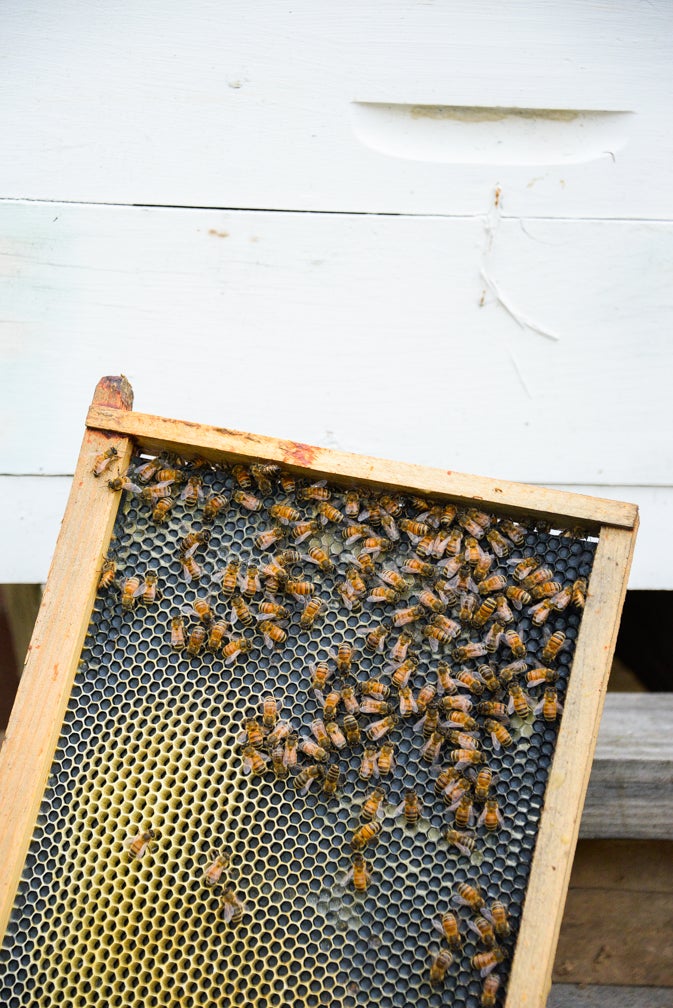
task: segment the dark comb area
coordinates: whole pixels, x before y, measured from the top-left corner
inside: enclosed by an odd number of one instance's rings
[[[136,458],[126,474],[117,474],[115,458],[100,460],[101,476],[123,495],[78,672],[2,952],[1,1003],[11,1008],[54,1005],[311,1006],[502,1006],[596,543],[576,529],[569,533],[439,501],[294,478],[272,466],[213,466],[200,460]]]

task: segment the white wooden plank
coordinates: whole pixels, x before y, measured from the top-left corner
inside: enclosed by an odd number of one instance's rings
[[[0,583],[43,583],[46,579],[69,489],[71,476],[32,477],[0,476],[0,527],[3,531],[0,555]],[[673,517],[673,488],[663,488],[574,486],[573,491],[624,500],[630,498],[640,505],[641,522],[629,584],[629,589],[673,589],[673,542],[658,533],[661,528],[670,528]]]
[[[125,372],[136,387],[138,410],[440,467],[527,482],[648,486],[669,483],[673,454],[668,402],[673,346],[667,335],[672,303],[673,224],[633,222],[514,221],[354,215],[291,214],[99,207],[7,202],[0,204],[0,327],[5,390],[0,411],[0,473],[63,473],[71,471],[92,390],[101,374]]]
[[[668,127],[672,85],[673,8],[663,0],[616,0],[608,5],[592,0],[518,0],[503,6],[498,0],[434,4],[403,0],[345,0],[337,6],[305,0],[292,3],[194,0],[189,5],[152,0],[139,4],[110,0],[92,5],[79,0],[9,0],[3,6],[3,100],[0,106],[0,129],[8,155],[0,161],[0,196],[139,204],[461,214],[483,213],[496,183],[504,188],[506,213],[529,216],[660,217],[672,214],[673,135]]]

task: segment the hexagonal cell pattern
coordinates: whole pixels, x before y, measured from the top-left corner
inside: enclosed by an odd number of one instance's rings
[[[161,491],[124,493],[108,554],[116,563],[115,581],[99,593],[3,949],[2,1003],[10,1008],[59,1005],[306,1006],[479,1006],[483,981],[471,959],[490,950],[471,927],[477,912],[456,902],[461,882],[476,888],[488,907],[497,899],[507,906],[510,934],[496,939],[503,955],[495,1004],[503,1003],[558,726],[540,707],[546,683],[529,684],[526,671],[549,667],[560,702],[566,690],[582,608],[567,602],[572,584],[590,574],[596,544],[579,531],[570,535],[468,511],[457,513],[407,495],[347,497],[343,487],[302,483],[243,486],[251,474],[181,462],[198,498],[192,507],[182,484],[164,481],[173,501],[165,523],[152,520]],[[318,661],[328,664],[324,695],[351,685],[361,706],[367,679],[387,685],[396,724],[376,742],[364,734],[387,713],[353,713],[362,741],[333,744],[324,763],[300,751],[296,768],[284,738],[273,758],[265,739],[280,723],[315,742],[310,724],[324,712],[312,686]],[[433,685],[442,735],[424,737],[423,707],[401,718],[394,674],[405,658],[390,655],[403,630],[411,633],[410,700],[415,707],[422,686]],[[357,892],[352,878],[352,835],[363,827],[362,804],[376,786],[382,786],[380,833],[362,847],[367,885]],[[430,984],[432,961],[449,946],[435,925],[448,909],[455,913],[463,940],[441,980]],[[486,806],[475,795],[475,777],[484,764],[494,772],[490,792],[503,823],[493,831],[476,821]],[[524,707],[495,715],[506,736],[499,749],[478,703],[510,703],[510,686],[522,686]],[[395,769],[366,781],[360,777],[365,746],[378,750],[389,740],[394,745]],[[311,626],[300,623],[308,598],[292,583],[304,581],[324,604]],[[503,594],[507,599],[477,627],[468,610]],[[234,594],[246,604],[234,614],[225,572],[232,560],[241,563]],[[450,724],[452,700],[469,709],[475,725]],[[511,671],[517,647],[504,634],[512,629],[522,638],[526,664]],[[203,502],[219,492],[228,502],[208,522]],[[335,657],[343,644],[353,648],[350,672],[340,674]],[[464,657],[455,648],[489,639],[492,651]],[[172,647],[171,620],[181,617],[187,648]],[[323,791],[326,766],[340,769],[335,795]],[[450,755],[462,748],[479,754],[473,770]],[[469,837],[461,849],[446,842],[446,831],[454,827]],[[257,537],[273,526],[283,537],[263,550]],[[405,794],[415,790],[421,808],[405,820]],[[552,632],[566,637],[555,657],[543,651]],[[263,568],[289,548],[276,581]],[[438,615],[452,621],[441,641],[431,638]],[[223,639],[209,651],[213,622],[226,621]],[[517,565],[524,556],[537,559],[528,583]],[[204,885],[204,873],[220,853],[225,866]],[[368,634],[382,625],[383,650],[368,647]],[[262,723],[265,696],[275,697],[279,710]],[[269,601],[285,607],[285,620],[259,610]],[[344,729],[345,701],[336,697],[336,723]],[[293,541],[302,522],[311,522],[305,542]],[[208,530],[191,553],[187,535]],[[479,668],[487,662],[496,678],[485,684]],[[138,488],[147,459],[133,461]],[[467,798],[457,809],[447,792],[460,798],[461,777]],[[259,498],[260,510],[249,510],[243,492]],[[437,777],[443,770],[451,780],[438,796]],[[319,566],[308,555],[316,548],[329,558]],[[247,719],[256,720],[260,737],[248,737]],[[418,606],[407,625],[396,612]],[[390,599],[369,594],[393,583]],[[251,566],[261,569],[259,587],[248,574]],[[437,667],[447,665],[443,693]],[[483,581],[502,577],[492,592]],[[461,741],[447,734],[466,727]]]

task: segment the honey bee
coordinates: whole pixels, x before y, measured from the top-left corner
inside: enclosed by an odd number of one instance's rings
[[[434,568],[432,564],[424,561],[415,555],[406,559],[404,563],[400,568],[402,572],[422,577],[432,577],[434,572]]]
[[[157,586],[158,580],[158,576],[156,570],[150,570],[146,572],[144,580],[138,586],[134,592],[134,597],[137,597],[142,604],[148,605],[152,604],[161,598],[161,594]]]
[[[431,985],[437,987],[442,985],[445,981],[448,970],[453,961],[453,956],[450,950],[446,949],[441,949],[434,958],[430,968],[429,981]]]
[[[437,667],[437,689],[439,694],[446,694],[451,695],[457,693],[457,684],[452,675],[452,671],[447,662],[439,661]]]
[[[424,714],[430,705],[435,699],[437,692],[436,686],[426,682],[421,688],[416,699],[416,705],[418,712]]]
[[[219,619],[213,621],[208,630],[207,649],[213,653],[217,653],[222,647],[228,628],[228,624],[223,620]]]
[[[467,696],[462,694],[458,695],[443,695],[439,701],[439,705],[443,711],[449,713],[450,718],[454,717],[455,712],[459,711],[469,719],[469,713],[473,707],[473,701]]]
[[[415,656],[411,655],[407,659],[394,669],[391,680],[393,685],[399,690],[407,686],[414,671],[418,666],[419,662]],[[393,666],[386,666],[388,672]]]
[[[318,598],[313,597],[308,599],[299,620],[300,626],[305,629],[311,628],[314,624],[317,617],[324,608],[324,603]]]
[[[390,627],[387,623],[382,623],[370,630],[365,639],[365,646],[369,651],[381,653],[385,650],[385,644],[390,632]]]
[[[376,604],[395,604],[398,599],[398,594],[394,589],[384,586],[377,586],[372,588],[369,595],[367,596],[366,601]]]
[[[351,840],[351,847],[353,851],[362,851],[369,844],[376,841],[382,829],[382,823],[379,821],[371,821],[360,826],[355,832]]]
[[[545,581],[530,588],[530,592],[532,599],[536,601],[550,599],[563,591],[563,587],[560,582],[550,581]],[[568,589],[568,603],[570,600],[571,592],[570,586]]]
[[[116,447],[112,446],[95,458],[92,472],[95,477],[99,477],[104,473],[105,473],[112,463],[118,456],[118,452]]]
[[[312,785],[323,780],[325,772],[323,768],[318,766],[308,766],[300,771],[294,780],[295,789],[301,794],[306,794]]]
[[[479,971],[481,978],[487,977],[496,966],[504,961],[505,955],[504,951],[496,947],[484,952],[476,953],[471,960],[472,967]]]
[[[98,585],[98,591],[106,591],[113,585],[116,571],[116,560],[107,558],[103,560],[101,573]]]
[[[326,729],[324,721],[320,718],[315,718],[310,725],[310,729],[319,745],[326,749],[331,749],[331,744],[330,739]]]
[[[559,717],[563,710],[563,705],[559,702],[557,691],[554,686],[549,686],[545,688],[542,700],[535,706],[534,710],[536,714],[542,713],[544,720],[550,723],[555,721]]]
[[[486,595],[504,590],[507,586],[507,578],[503,575],[495,574],[478,582],[477,587],[478,590],[481,595]]]
[[[152,845],[152,841],[156,839],[157,833],[151,828],[145,831],[141,831],[135,836],[127,836],[124,841],[124,845],[128,851],[131,857],[138,858],[140,861],[151,849]]]
[[[121,586],[121,604],[123,609],[127,611],[132,610],[135,604],[135,600],[138,594],[141,586],[141,582],[139,578],[135,576],[131,576],[124,579]]]
[[[185,636],[184,621],[182,616],[174,616],[170,622],[170,629],[171,647],[175,650],[180,651],[184,649],[186,643]]]
[[[375,762],[375,777],[384,777],[388,776],[394,771],[396,764],[394,753],[394,746],[390,743],[384,743],[376,755]]]
[[[199,547],[206,546],[210,539],[210,532],[207,530],[196,532],[191,530],[180,543],[178,549],[178,554],[182,561],[185,557],[191,557],[197,551]]]
[[[509,721],[509,717],[506,705],[503,703],[495,701],[483,701],[477,705],[477,713],[483,716],[491,718],[495,718],[506,722]]]
[[[270,463],[252,464],[250,467],[251,474],[260,492],[269,497],[273,492],[273,487],[270,478],[278,475],[280,471],[280,466]]]
[[[424,636],[428,638],[428,642],[433,652],[437,652],[439,644],[446,644],[451,642],[460,632],[460,624],[453,620],[441,615],[437,615],[432,618],[431,623],[422,628]]]
[[[424,607],[435,613],[443,613],[446,608],[446,604],[430,590],[425,589],[420,592],[418,598],[419,603]]]
[[[143,495],[144,493],[138,485],[132,482],[128,476],[120,476],[108,481],[108,487],[115,492],[122,491]],[[170,487],[165,488],[165,492],[158,496],[165,496],[170,494]],[[154,499],[150,498],[150,502],[154,503]]]
[[[411,828],[415,827],[421,817],[421,813],[422,805],[415,789],[407,789],[404,800],[395,810],[393,814],[395,817],[403,815],[407,826]]]
[[[336,749],[341,750],[346,747],[347,741],[345,736],[338,725],[335,721],[329,721],[325,723],[325,729],[332,744]]]
[[[374,776],[378,776],[377,772],[377,749],[366,747],[363,753],[359,770],[359,776],[361,780],[368,781]]]
[[[251,512],[259,512],[263,507],[263,501],[251,493],[243,490],[236,490],[232,495],[232,499],[243,508]]]
[[[236,464],[231,467],[231,471],[234,478],[239,487],[243,490],[249,490],[252,486],[252,476],[248,468],[240,464]]]
[[[284,493],[288,495],[294,494],[296,489],[296,482],[294,477],[290,472],[280,470],[279,475],[279,480]]]
[[[265,773],[267,769],[267,765],[269,761],[269,757],[264,754],[259,752],[254,746],[249,745],[244,747],[241,754],[243,761],[243,771],[246,775],[253,776],[259,776]]]
[[[511,930],[508,918],[508,913],[506,907],[499,899],[491,903],[490,911],[490,915],[496,935],[500,937],[505,937],[509,935]]]
[[[239,622],[245,627],[251,627],[255,625],[256,621],[255,617],[249,608],[246,602],[241,596],[236,594],[231,597],[232,609],[231,608],[230,619],[232,624]]]
[[[270,731],[265,740],[267,748],[275,748],[283,743],[285,739],[289,736],[291,729],[291,725],[289,721],[285,720],[279,720],[273,729]]]
[[[524,589],[532,593],[535,588],[552,580],[553,572],[548,568],[539,568],[527,577],[521,582]],[[559,584],[558,591],[562,587]]]
[[[584,609],[586,603],[586,599],[588,587],[586,578],[580,578],[575,580],[572,586],[572,592],[571,603],[575,608]]]
[[[528,667],[526,661],[520,659],[500,668],[499,677],[501,684],[506,685],[510,683],[514,678],[514,677],[526,672]]]
[[[340,779],[340,771],[338,763],[329,763],[327,770],[324,775],[322,789],[323,793],[329,796],[336,796],[337,789]]]
[[[236,894],[232,886],[228,886],[224,891],[221,902],[222,911],[225,923],[229,925],[238,925],[241,921],[247,909],[246,905]]]
[[[358,515],[361,509],[360,496],[359,491],[353,489],[346,492],[345,497],[345,504],[344,508],[345,514],[349,517],[354,517]]]
[[[277,647],[285,643],[287,639],[288,633],[271,620],[261,620],[258,625],[264,639],[265,647],[269,650],[273,650]]]
[[[284,537],[285,533],[279,526],[274,526],[264,530],[254,538],[255,546],[260,550],[265,550],[270,548],[277,543]]]
[[[325,501],[318,504],[317,511],[320,516],[319,520],[323,526],[329,523],[340,524],[345,520],[344,515],[330,503]]]
[[[250,641],[244,638],[232,638],[227,644],[223,646],[222,651],[223,660],[226,665],[231,665],[237,660],[240,655],[249,653],[252,649],[252,645]]]
[[[298,743],[298,750],[311,758],[315,759],[320,762],[325,762],[328,758],[329,754],[327,749],[311,739],[303,736]]]
[[[185,486],[180,495],[180,498],[187,507],[195,507],[202,501],[204,494],[202,488],[202,477],[194,475],[189,477]]]
[[[350,612],[360,612],[362,607],[357,594],[354,590],[349,582],[345,581],[340,581],[335,584],[335,588],[341,598],[343,604]]]
[[[346,739],[349,746],[353,746],[359,744],[361,740],[361,734],[359,725],[354,715],[352,714],[345,714],[343,722],[343,728]]]
[[[222,578],[221,587],[222,591],[225,596],[230,597],[235,593],[240,569],[240,561],[236,560],[231,560],[223,570],[216,572]]]
[[[433,702],[429,704],[423,716],[414,726],[415,731],[421,731],[425,739],[429,739],[433,734],[439,730],[440,713],[438,704]]]
[[[344,686],[341,691],[341,699],[347,712],[351,715],[355,715],[360,713],[360,709],[355,690],[352,686]]]
[[[286,767],[290,770],[294,769],[297,764],[298,736],[295,732],[289,732],[285,740],[283,755],[283,760]]]
[[[306,539],[317,532],[319,527],[317,521],[313,520],[295,522],[289,530],[289,535],[297,546]]]
[[[264,744],[266,732],[257,719],[252,717],[246,719],[243,724],[243,730],[239,735],[237,740],[241,743],[246,742],[248,746],[255,748],[261,748]]]
[[[503,637],[504,625],[494,621],[486,634],[484,638],[484,643],[489,653],[494,653],[498,648]]]
[[[528,717],[531,711],[531,704],[530,699],[518,683],[512,682],[508,688],[509,697],[508,708],[509,713],[515,712],[520,718],[525,719]]]
[[[166,522],[169,516],[169,514],[175,502],[172,497],[165,497],[157,502],[152,511],[152,520],[157,524],[162,524]]]
[[[474,919],[468,922],[468,926],[482,943],[490,948],[496,945],[496,936],[491,922],[485,917],[481,915],[477,915]]]
[[[407,534],[412,543],[418,543],[421,539],[429,534],[430,530],[430,526],[425,523],[404,518],[400,518],[397,523],[399,529]]]
[[[479,695],[483,694],[485,686],[482,678],[480,674],[466,669],[463,669],[455,673],[455,679],[471,693],[475,695]]]
[[[378,557],[381,553],[386,552],[391,549],[393,544],[387,538],[379,536],[369,536],[364,539],[361,545],[361,555],[371,554],[374,558]]]
[[[524,581],[530,574],[540,566],[540,561],[533,557],[526,557],[520,560],[509,562],[515,564],[512,573],[513,579],[520,583]]]
[[[483,763],[485,758],[482,752],[478,750],[466,749],[456,749],[449,752],[448,757],[449,761],[453,763],[459,769],[469,766],[475,766]]]
[[[181,560],[181,565],[184,577],[187,583],[200,580],[203,572],[201,566],[192,555],[186,555]]]
[[[562,612],[569,606],[572,600],[573,590],[571,585],[567,585],[551,598],[551,602],[555,611]]]
[[[220,882],[223,874],[230,863],[230,854],[226,851],[211,851],[210,856],[211,860],[204,871],[202,876],[202,880],[205,885],[212,888]]]
[[[468,644],[454,648],[453,653],[454,658],[458,661],[466,661],[476,659],[484,656],[487,652],[486,645],[482,642],[469,642]]]
[[[278,603],[267,601],[262,601],[258,607],[257,620],[274,619],[284,620],[288,618],[288,613],[287,609]]]
[[[381,787],[376,787],[364,800],[361,807],[360,817],[363,822],[370,822],[376,818],[383,819],[385,815],[384,805],[385,793]]]
[[[454,826],[459,831],[463,831],[473,825],[474,819],[473,799],[469,793],[464,793],[458,800],[449,806],[450,810],[454,811]]]
[[[325,481],[321,481],[302,488],[297,494],[302,500],[323,501],[329,500],[331,496],[331,490],[325,485]]]
[[[275,726],[279,718],[279,701],[271,695],[266,695],[262,701],[262,723],[266,728],[271,729]]]
[[[412,605],[412,606],[397,610],[393,613],[392,618],[393,625],[397,627],[419,620],[425,616],[425,611],[422,605]]]
[[[529,605],[532,600],[530,594],[522,588],[517,586],[508,586],[505,590],[505,596],[517,610],[521,610],[525,605]]]
[[[356,566],[351,565],[346,568],[346,577],[351,593],[357,598],[363,597],[367,591],[367,587]]]
[[[308,561],[317,565],[321,571],[328,573],[334,569],[334,565],[329,556],[320,546],[314,546],[309,549],[305,559]]]
[[[315,588],[313,583],[309,581],[288,580],[283,589],[298,602],[305,600],[307,596],[313,595]]]
[[[499,809],[497,799],[487,799],[483,810],[477,822],[478,826],[484,826],[488,832],[493,832],[504,826],[504,821]]]
[[[399,688],[399,713],[402,718],[408,718],[413,714],[418,712],[418,708],[411,689],[409,686],[404,686]]]
[[[513,657],[519,659],[525,658],[527,653],[527,649],[525,644],[518,632],[512,629],[506,629],[503,633],[503,638],[508,647],[509,647]]]
[[[391,707],[388,702],[371,697],[365,697],[360,703],[360,713],[370,715],[374,714],[383,716],[391,713]]]
[[[354,853],[352,859],[352,868],[346,877],[346,881],[353,881],[353,885],[356,892],[365,892],[367,888],[372,876],[363,854],[359,853]]]
[[[154,458],[137,466],[134,471],[135,476],[141,483],[146,484],[152,481],[163,464],[161,458]]]
[[[558,671],[545,667],[541,667],[526,671],[525,676],[526,682],[528,686],[536,686],[544,683],[550,686],[554,686],[558,679]]]
[[[494,693],[500,689],[500,682],[494,669],[490,665],[484,664],[479,666],[477,672],[479,676],[483,681],[486,689]]]
[[[317,698],[323,707],[323,718],[328,721],[332,721],[336,718],[338,707],[342,698],[339,690],[333,690],[325,697],[318,693]]]
[[[454,828],[449,828],[444,835],[445,840],[451,847],[455,847],[459,852],[465,856],[470,857],[474,852],[476,844],[473,836],[467,833],[458,830]]]
[[[311,686],[314,691],[322,691],[325,687],[332,674],[328,667],[326,662],[318,662],[312,666],[312,671]]]
[[[388,686],[376,679],[370,679],[360,683],[360,690],[363,695],[380,700],[384,700],[389,696],[390,690]]]
[[[477,740],[472,733],[462,731],[453,729],[447,729],[443,726],[442,728],[447,742],[456,748],[471,749],[476,750],[480,748]]]
[[[480,1000],[480,1008],[495,1008],[497,992],[500,986],[500,978],[496,973],[491,973],[484,978]]]
[[[484,626],[487,621],[493,617],[497,607],[496,599],[491,595],[483,601],[474,611],[469,619],[473,626],[477,628]],[[475,598],[472,596],[465,596],[465,598]]]
[[[258,569],[249,563],[244,573],[240,572],[238,576],[238,583],[241,590],[242,594],[248,598],[252,598],[256,594],[261,592],[261,584]]]
[[[437,775],[434,786],[434,790],[437,797],[442,797],[445,792],[457,779],[459,775],[457,770],[452,767],[445,767],[440,769]]]
[[[420,753],[422,759],[429,764],[434,764],[439,758],[441,753],[441,749],[444,742],[444,735],[438,731],[434,731],[421,748]]]
[[[496,608],[494,615],[495,619],[502,624],[506,625],[514,621],[514,615],[507,599],[505,595],[500,594],[500,595],[495,596]]]
[[[564,631],[558,630],[551,634],[542,651],[541,658],[544,663],[548,663],[553,661],[557,658],[559,651],[565,646],[566,638]]]
[[[345,544],[349,546],[361,539],[365,538],[371,530],[365,525],[357,523],[353,523],[343,527],[342,534]]]
[[[525,541],[525,531],[523,527],[508,519],[500,519],[499,523],[499,527],[503,534],[516,546],[521,547]]]
[[[511,543],[496,529],[490,529],[486,534],[486,538],[490,545],[496,557],[500,559],[507,557],[512,549]]]
[[[400,534],[395,519],[390,514],[385,511],[381,512],[380,522],[383,530],[390,541],[395,542],[400,541]]]
[[[207,635],[205,627],[198,625],[192,629],[188,635],[185,646],[187,653],[194,657],[198,656],[205,644]]]
[[[205,503],[202,514],[203,521],[208,522],[213,522],[218,515],[229,503],[227,498],[222,493],[215,493],[208,498]]]
[[[365,730],[367,737],[372,741],[378,741],[385,737],[397,724],[397,718],[393,715],[389,715],[378,721],[372,722]]]
[[[555,609],[552,599],[544,599],[533,606],[528,610],[531,620],[533,626],[540,626],[544,625],[549,617]]]
[[[433,924],[435,928],[446,940],[449,947],[458,949],[462,948],[462,941],[459,928],[459,923],[455,913],[448,911],[442,915],[441,919],[433,921]]]
[[[478,910],[484,906],[484,899],[479,889],[466,882],[461,882],[458,885],[456,894],[454,900],[456,904],[468,907],[472,910]]]

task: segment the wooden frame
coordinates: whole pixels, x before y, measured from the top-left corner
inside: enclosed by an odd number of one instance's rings
[[[321,448],[131,412],[132,392],[125,378],[103,378],[96,389],[62,527],[0,761],[0,806],[3,810],[0,858],[4,868],[0,892],[0,930],[5,931],[56,747],[92,609],[102,559],[107,549],[119,501],[101,481],[90,478],[94,458],[111,445],[117,449],[122,469],[128,464],[134,446],[153,455],[166,449],[225,461],[261,459],[280,463],[295,473],[429,494],[457,501],[479,501],[495,511],[550,520],[558,527],[583,526],[598,535],[598,544],[561,724],[549,779],[517,944],[508,985],[506,1008],[543,1008],[550,987],[552,966],[603,703],[638,525],[637,506],[342,453]]]

